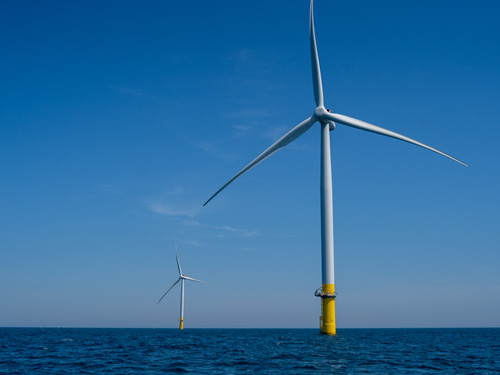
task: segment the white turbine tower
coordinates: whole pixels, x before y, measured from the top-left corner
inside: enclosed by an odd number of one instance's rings
[[[185,276],[182,272],[181,266],[179,260],[177,252],[177,245],[175,245],[175,247],[176,259],[179,273],[179,277],[174,283],[162,296],[159,300],[158,305],[161,301],[166,295],[177,283],[181,282],[181,290],[180,311],[180,322],[179,329],[183,329],[184,304],[184,282],[185,280],[189,280],[206,284],[206,282]]]
[[[253,167],[293,141],[310,129],[317,121],[320,125],[321,131],[321,232],[322,254],[322,287],[316,291],[316,295],[322,297],[321,333],[332,335],[336,334],[335,313],[334,264],[332,182],[331,171],[330,138],[329,132],[335,129],[336,124],[340,124],[366,131],[390,137],[414,144],[442,155],[461,164],[467,165],[457,159],[436,149],[398,133],[373,125],[369,123],[340,114],[332,113],[324,107],[322,82],[315,35],[313,11],[313,0],[310,1],[310,23],[309,27],[313,88],[316,105],[312,116],[306,119],[292,129],[251,162],[233,177],[205,202],[204,206],[236,179]]]

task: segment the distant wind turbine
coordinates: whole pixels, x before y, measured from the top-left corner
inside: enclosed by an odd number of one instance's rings
[[[335,312],[334,261],[333,220],[333,205],[331,167],[330,144],[330,137],[329,132],[335,129],[336,124],[340,124],[366,131],[390,137],[410,143],[435,152],[466,166],[463,162],[445,153],[405,136],[369,123],[340,114],[332,113],[324,107],[323,91],[321,75],[314,28],[313,5],[313,0],[310,1],[310,23],[309,27],[313,88],[316,105],[313,115],[296,126],[278,140],[233,177],[205,202],[204,206],[230,184],[247,171],[293,141],[298,138],[311,128],[318,121],[321,128],[321,218],[322,262],[322,287],[317,290],[315,294],[322,298],[322,314],[320,320],[320,329],[323,334],[333,335],[336,333]]]
[[[179,329],[183,329],[184,302],[184,280],[189,280],[206,284],[206,282],[185,276],[182,272],[181,266],[179,260],[177,250],[177,245],[175,245],[175,248],[176,258],[179,274],[179,278],[174,283],[162,296],[159,300],[158,305],[161,301],[166,295],[177,283],[181,282],[181,290],[180,311],[180,322]]]

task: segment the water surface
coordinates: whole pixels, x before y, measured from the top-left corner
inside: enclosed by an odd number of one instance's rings
[[[170,374],[181,373],[204,374],[455,374],[500,374],[500,329],[339,329],[337,336],[322,336],[314,329],[189,329],[112,329],[0,328],[0,374]]]

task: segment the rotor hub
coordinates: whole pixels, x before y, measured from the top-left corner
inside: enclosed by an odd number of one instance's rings
[[[314,115],[319,122],[324,123],[328,120],[323,116],[330,111],[323,106],[317,106],[314,111]]]

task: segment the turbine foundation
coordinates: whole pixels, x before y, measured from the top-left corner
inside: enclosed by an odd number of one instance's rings
[[[334,284],[324,284],[321,289],[321,291],[317,290],[315,293],[316,296],[321,297],[322,309],[321,307],[322,314],[320,318],[320,330],[321,334],[332,335],[336,335],[335,307],[335,301],[336,295],[335,291]]]

